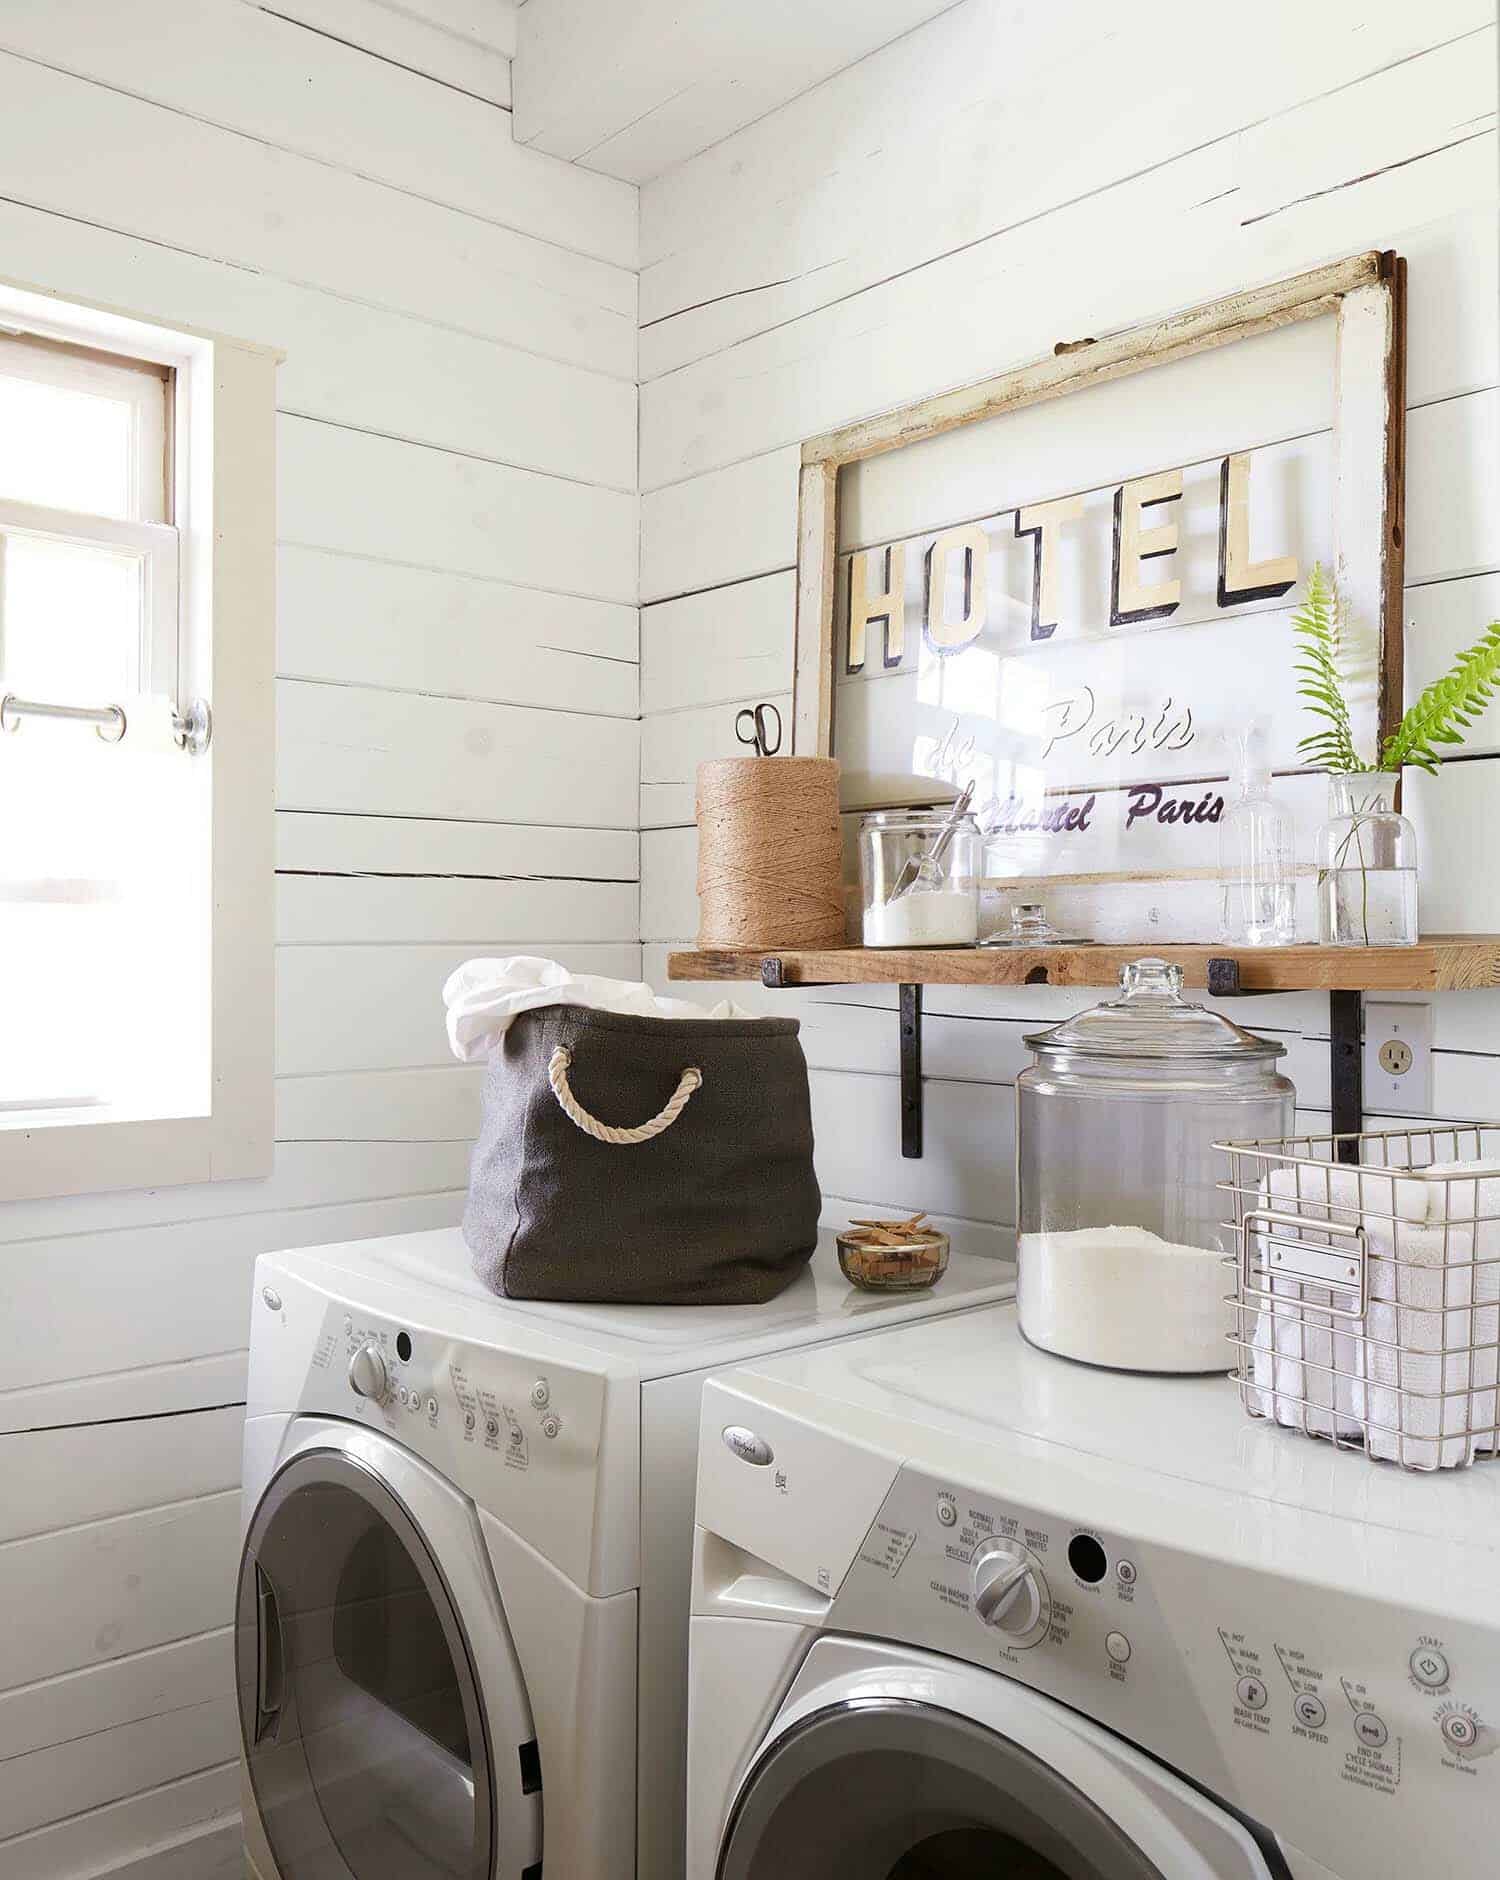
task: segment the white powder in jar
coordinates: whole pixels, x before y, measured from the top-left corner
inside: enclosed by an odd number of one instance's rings
[[[1226,1300],[1233,1279],[1220,1251],[1173,1243],[1138,1227],[1111,1226],[1063,1232],[1024,1233],[1019,1237],[1017,1298],[1021,1328],[1032,1344],[1085,1362],[1127,1370],[1196,1373],[1228,1371],[1235,1359],[1227,1338],[1232,1328],[1232,1309]]]
[[[869,947],[916,947],[940,945],[973,945],[977,943],[978,913],[977,897],[973,890],[913,889],[894,899],[865,908],[863,916],[863,942]]]

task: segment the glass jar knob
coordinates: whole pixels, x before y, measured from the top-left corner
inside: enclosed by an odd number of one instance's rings
[[[1120,968],[1119,981],[1122,992],[1126,998],[1157,999],[1175,999],[1180,996],[1184,981],[1183,969],[1179,966],[1154,956],[1126,963]]]

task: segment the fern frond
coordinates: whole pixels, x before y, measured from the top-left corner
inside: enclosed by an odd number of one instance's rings
[[[1335,585],[1318,562],[1309,575],[1303,602],[1291,621],[1300,657],[1293,668],[1303,681],[1296,689],[1310,713],[1325,723],[1299,742],[1298,753],[1334,773],[1366,769],[1355,748],[1350,715],[1338,664],[1345,613]]]
[[[1460,655],[1448,673],[1425,688],[1381,749],[1381,769],[1396,770],[1408,763],[1435,775],[1440,760],[1433,746],[1462,744],[1463,734],[1494,697],[1493,687],[1500,677],[1500,621],[1490,623],[1480,640]]]

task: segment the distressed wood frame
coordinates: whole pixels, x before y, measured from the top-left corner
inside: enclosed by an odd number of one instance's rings
[[[1377,622],[1379,649],[1377,716],[1381,738],[1393,730],[1402,713],[1405,429],[1405,261],[1392,252],[1367,251],[1273,284],[1259,286],[1099,339],[1058,343],[1053,354],[990,379],[809,439],[802,445],[799,498],[793,749],[798,754],[832,755],[839,471],[848,464],[923,441],[945,432],[1302,321],[1332,315],[1338,320],[1334,414],[1335,562],[1342,592],[1354,616]]]

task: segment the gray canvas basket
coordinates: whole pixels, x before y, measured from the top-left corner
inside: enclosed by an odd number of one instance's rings
[[[463,1229],[477,1274],[496,1292],[512,1298],[622,1303],[747,1304],[772,1299],[800,1272],[814,1249],[821,1197],[815,1177],[807,1070],[795,1019],[661,1019],[560,1004],[517,1015],[490,1055]]]

